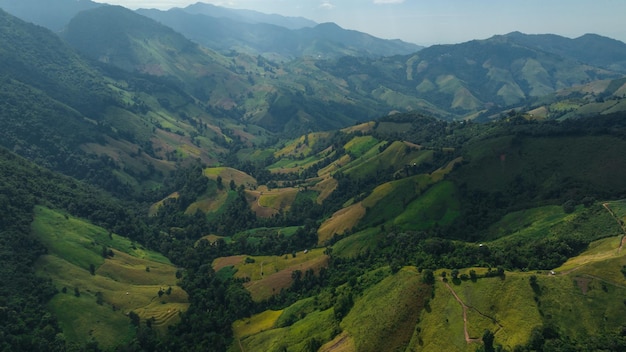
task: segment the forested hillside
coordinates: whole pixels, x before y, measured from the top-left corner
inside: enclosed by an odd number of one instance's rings
[[[456,45],[430,47],[412,55],[377,58],[347,56],[330,60],[302,58],[280,63],[241,52],[224,55],[198,45],[165,26],[121,7],[106,6],[79,13],[60,36],[0,11],[0,276],[5,288],[0,295],[0,350],[57,351],[571,351],[626,350],[626,252],[622,250],[626,231],[626,123],[621,44],[591,35],[574,40],[515,33]],[[576,44],[591,42],[613,53],[603,61],[583,54]]]

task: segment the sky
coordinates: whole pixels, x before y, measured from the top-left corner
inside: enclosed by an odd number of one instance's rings
[[[622,0],[95,0],[134,9],[141,8],[155,8],[164,10],[174,7],[184,7],[199,1],[230,8],[247,9],[287,16],[305,17],[319,23],[333,22],[346,29],[353,29],[386,39],[400,39],[421,45],[452,44],[518,31],[528,34],[550,33],[574,38],[590,32],[626,42],[626,1]]]

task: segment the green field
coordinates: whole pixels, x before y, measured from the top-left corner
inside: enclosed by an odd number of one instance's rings
[[[176,268],[164,257],[158,253],[144,249],[125,238],[84,221],[44,207],[36,207],[32,228],[35,235],[48,249],[48,254],[41,257],[37,262],[36,271],[40,276],[50,278],[60,292],[49,302],[49,308],[58,319],[68,341],[84,344],[93,339],[103,348],[108,348],[132,339],[136,331],[127,315],[131,310],[138,314],[143,325],[147,319],[155,318],[152,327],[163,334],[167,330],[167,326],[178,321],[178,314],[188,308],[187,293],[177,286]]]
[[[394,224],[404,229],[416,230],[432,228],[436,225],[441,226],[450,225],[460,214],[460,204],[457,198],[454,184],[448,181],[444,181],[434,185],[418,198],[410,203],[400,215],[393,220]]]
[[[377,284],[366,290],[360,298],[356,299],[353,307],[341,323],[341,327],[349,333],[354,339],[357,351],[394,351],[408,344],[414,332],[415,325],[430,296],[430,287],[421,282],[421,276],[414,267],[405,267],[395,274],[387,277]]]

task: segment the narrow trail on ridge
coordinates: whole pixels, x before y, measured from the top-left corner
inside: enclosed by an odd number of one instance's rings
[[[446,282],[442,278],[443,283],[448,289],[457,301],[461,306],[463,311],[464,333],[465,339],[467,343],[478,343],[482,342],[482,338],[473,338],[469,336],[468,325],[467,310],[472,309],[481,315],[489,319],[490,319],[498,325],[499,329],[503,327],[496,319],[485,314],[479,311],[475,308],[467,305],[463,302],[452,287]]]
[[[617,222],[620,227],[622,231],[622,238],[618,249],[618,253],[620,253],[626,241],[626,227],[622,221],[616,215],[613,211],[609,206],[609,203],[602,203],[603,206]]]

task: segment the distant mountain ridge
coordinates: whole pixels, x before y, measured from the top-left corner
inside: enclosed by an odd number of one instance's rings
[[[241,12],[205,4],[197,4],[183,9],[178,8],[167,11],[140,9],[138,13],[156,20],[170,27],[198,43],[211,49],[226,52],[233,50],[247,53],[251,55],[262,55],[269,59],[289,60],[305,56],[324,58],[334,58],[348,55],[353,56],[381,57],[413,53],[420,50],[421,46],[397,40],[386,40],[353,30],[346,30],[333,23],[317,24],[313,22],[297,25],[292,24],[292,18],[275,15],[260,16],[256,12],[253,20],[245,16],[235,16]]]
[[[26,21],[34,23],[45,27],[55,32],[62,30],[72,17],[81,11],[98,7],[103,6],[103,4],[94,2],[90,0],[56,0],[52,1],[48,0],[0,0],[0,7],[11,14]]]
[[[291,17],[274,14],[267,14],[252,10],[238,9],[234,9],[198,2],[198,3],[190,5],[182,9],[186,13],[202,15],[218,18],[228,18],[236,21],[254,24],[257,23],[264,23],[284,27],[290,29],[299,29],[307,27],[314,27],[318,23],[303,17]]]
[[[626,73],[626,43],[613,39],[594,34],[586,34],[577,38],[572,39],[552,34],[529,35],[518,32],[513,32],[503,36],[514,42],[523,45],[532,46],[547,52],[555,53],[561,56],[567,56],[583,62],[608,69]]]
[[[625,72],[605,67],[621,67],[618,61],[606,61],[604,65],[594,58],[586,59],[575,44],[580,42],[557,36],[535,37],[516,33],[451,45],[435,45],[407,55],[376,57],[347,54],[328,59],[313,54],[281,63],[273,62],[243,49],[220,54],[200,47],[166,25],[121,7],[107,7],[83,12],[74,18],[63,35],[68,42],[93,59],[113,64],[128,71],[135,71],[175,79],[186,92],[215,109],[216,114],[232,117],[274,131],[300,131],[340,128],[355,122],[394,112],[423,111],[444,119],[487,119],[513,109],[520,109],[545,96],[566,88],[599,80],[620,79]],[[246,24],[271,31],[276,35],[258,35],[265,41],[255,42],[256,37],[245,38],[252,45],[272,45],[271,39],[282,33],[293,39],[294,32],[323,48],[330,43],[313,39],[323,36],[336,38],[337,42],[373,39],[361,33],[344,30],[334,24],[329,23],[293,31],[269,24]],[[210,30],[216,38],[222,33],[216,21],[242,25],[226,18],[205,21],[205,17],[172,10],[156,14],[181,14],[180,24],[191,23],[185,18],[193,18],[215,27]],[[600,52],[620,52],[623,43],[598,36],[586,36],[587,46],[592,45]],[[567,44],[563,50],[544,50],[546,39]],[[336,44],[330,50],[338,55],[340,46]],[[299,44],[307,40],[293,40],[294,49]],[[280,40],[284,45],[290,41]]]

